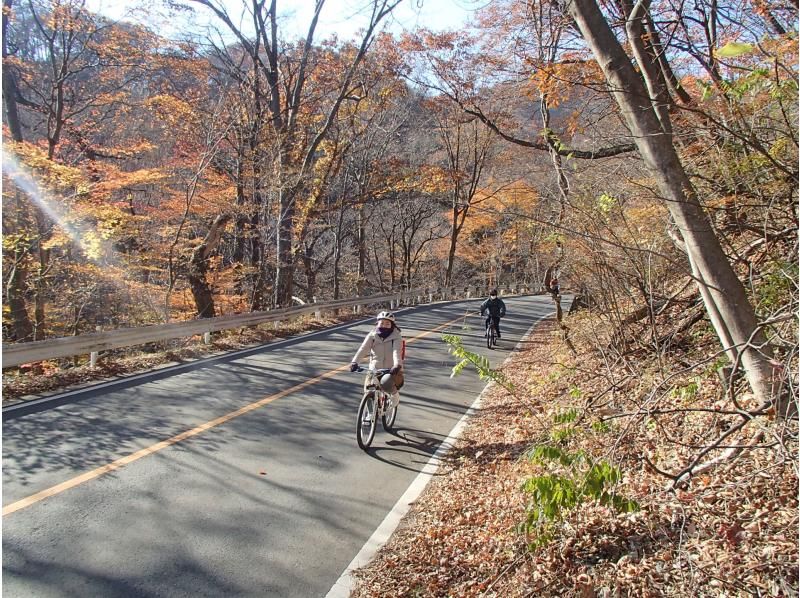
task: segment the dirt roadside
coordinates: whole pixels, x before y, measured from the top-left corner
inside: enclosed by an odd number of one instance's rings
[[[554,320],[543,322],[503,370],[515,385],[514,394],[494,385],[436,475],[391,538],[369,565],[355,572],[354,598],[412,596],[581,596],[797,596],[797,469],[762,450],[702,477],[683,490],[666,490],[668,480],[643,466],[642,450],[667,453],[657,433],[649,437],[583,409],[601,390],[601,384],[586,374],[595,364],[583,363],[587,370],[580,371],[558,338]],[[521,489],[525,481],[546,472],[526,455],[533,446],[554,443],[566,451],[583,451],[614,464],[622,474],[615,492],[639,503],[638,512],[621,512],[594,500],[581,501],[549,527],[551,539],[534,546],[545,535],[542,528],[519,529],[531,512],[532,496]],[[684,430],[685,437],[672,440],[688,445],[709,422],[685,420],[674,429]],[[567,425],[557,416],[575,409],[582,415]],[[559,472],[566,477],[577,468],[568,466]],[[629,387],[633,398],[638,390],[635,382]],[[627,408],[622,399],[613,410]]]

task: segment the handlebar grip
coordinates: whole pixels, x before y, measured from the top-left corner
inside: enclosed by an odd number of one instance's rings
[[[383,368],[381,369],[373,370],[374,374],[378,375],[382,375],[390,372],[391,368]],[[366,371],[371,371],[367,368],[365,368],[360,366],[353,372],[356,373],[362,373]]]

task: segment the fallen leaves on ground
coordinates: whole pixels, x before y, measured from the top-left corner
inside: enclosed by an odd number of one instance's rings
[[[774,441],[707,472],[679,490],[668,488],[670,480],[654,472],[641,457],[646,453],[665,470],[679,471],[703,441],[718,436],[720,419],[715,413],[667,413],[651,426],[648,419],[620,418],[649,395],[647,376],[628,377],[621,386],[608,393],[606,380],[586,373],[603,369],[601,363],[588,363],[588,355],[572,362],[561,343],[554,341],[555,322],[539,325],[531,339],[503,370],[517,387],[513,395],[496,385],[488,391],[479,410],[427,488],[375,559],[357,572],[353,597],[439,596],[456,597],[483,596],[511,597],[534,596],[795,596],[798,592],[798,518],[796,462],[796,436],[776,427],[766,430]],[[583,416],[575,425],[582,431],[564,445],[613,462],[623,474],[618,492],[639,502],[639,512],[621,513],[595,502],[585,501],[555,524],[552,541],[537,548],[518,527],[525,519],[530,496],[521,491],[521,482],[540,471],[524,454],[532,445],[547,441],[554,427],[553,415],[577,407]],[[669,395],[670,404],[689,402],[687,397]],[[607,425],[593,428],[590,424],[601,421]]]

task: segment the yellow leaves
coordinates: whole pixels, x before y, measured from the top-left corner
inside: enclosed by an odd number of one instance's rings
[[[425,166],[415,169],[407,169],[398,164],[390,168],[392,174],[388,176],[380,196],[392,192],[438,194],[446,192],[452,188],[452,173],[436,166]]]
[[[10,143],[6,145],[10,155],[16,155],[20,170],[4,168],[16,186],[20,188],[35,206],[36,220],[43,219],[53,224],[52,232],[43,238],[42,245],[45,249],[63,248],[74,245],[80,248],[89,260],[100,260],[110,248],[109,241],[124,224],[127,215],[114,206],[101,203],[99,199],[103,193],[114,189],[104,188],[102,184],[92,185],[80,169],[64,165],[48,158],[43,148],[27,143]],[[117,183],[131,183],[123,177],[116,177]],[[41,231],[34,230],[27,234],[40,235]],[[137,180],[143,179],[134,175],[130,179]]]
[[[103,255],[103,250],[105,246],[103,238],[95,231],[90,230],[81,236],[81,247],[88,259],[95,261],[100,260]]]
[[[69,246],[73,239],[60,228],[54,231],[50,238],[41,244],[44,249],[48,250],[56,248]]]
[[[4,150],[14,156],[35,180],[37,184],[51,191],[66,193],[75,193],[77,188],[86,188],[85,176],[80,169],[64,165],[49,159],[45,149],[36,145],[25,142],[18,143],[6,140]]]
[[[754,50],[754,46],[750,44],[735,42],[731,41],[715,51],[715,55],[722,58],[733,58],[741,55],[750,53]]]

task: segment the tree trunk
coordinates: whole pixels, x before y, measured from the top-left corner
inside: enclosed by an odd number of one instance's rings
[[[226,224],[230,219],[230,215],[224,214],[217,216],[203,242],[192,252],[188,266],[188,279],[195,304],[198,318],[215,318],[216,313],[212,290],[207,280],[208,258],[218,245]]]
[[[467,214],[468,208],[463,209],[459,209],[457,205],[457,199],[454,197],[454,204],[452,210],[453,221],[450,234],[450,243],[448,253],[447,266],[445,278],[445,286],[448,287],[452,284],[452,277],[457,246],[458,237],[462,228]]]
[[[235,204],[237,208],[237,213],[234,228],[234,233],[232,258],[233,262],[243,264],[245,257],[247,219],[246,215],[242,213],[246,204],[246,200],[244,188],[244,162],[245,158],[243,148],[240,147],[237,155],[236,178],[236,197]]]
[[[775,400],[772,368],[770,362],[770,350],[763,330],[759,328],[754,311],[747,298],[744,288],[723,251],[709,220],[679,159],[667,127],[663,128],[653,109],[653,105],[642,80],[614,35],[594,0],[574,0],[568,4],[568,10],[597,59],[634,139],[640,154],[654,177],[683,240],[711,321],[729,357],[736,362],[739,357],[754,395],[761,401]],[[788,405],[777,405],[778,412],[785,413]]]
[[[27,273],[23,263],[25,251],[16,246],[14,253],[12,269],[9,275],[6,290],[6,296],[11,317],[15,341],[21,342],[33,340],[33,326],[28,314],[24,296]]]
[[[258,139],[258,127],[254,124],[255,129],[251,132],[250,147],[250,154],[253,166],[253,185],[252,204],[253,212],[250,216],[250,252],[251,266],[255,273],[252,279],[252,293],[251,310],[260,311],[267,309],[270,301],[267,288],[270,278],[267,273],[266,254],[265,246],[266,240],[262,227],[267,221],[271,206],[267,203],[268,197],[263,188],[262,177],[263,171],[262,158],[259,154]],[[257,105],[260,105],[260,97],[257,92]]]
[[[276,308],[290,306],[293,289],[293,266],[294,262],[292,253],[294,208],[294,196],[282,189],[279,192],[279,203],[278,207],[279,213],[277,225],[276,269],[274,303]]]
[[[46,335],[46,298],[45,293],[47,285],[45,279],[49,269],[50,249],[45,248],[45,243],[52,235],[52,226],[38,207],[33,206],[37,232],[37,237],[34,249],[34,254],[38,262],[38,267],[34,281],[34,329],[33,340],[43,340]]]
[[[342,255],[343,239],[343,232],[345,205],[343,201],[339,207],[335,240],[333,267],[333,300],[340,299],[340,264]]]
[[[366,229],[363,206],[359,210],[357,216],[357,240],[358,262],[357,293],[360,297],[363,295],[366,285],[366,267],[367,261],[366,238]]]
[[[9,15],[12,9],[12,0],[4,0],[2,18],[2,58],[3,62],[2,77],[2,83],[3,99],[5,106],[6,120],[13,140],[20,143],[23,139],[20,122],[17,101],[17,87],[13,72],[9,65],[4,64],[8,56],[7,43],[7,31],[9,20]]]
[[[6,295],[14,332],[14,341],[28,341],[33,340],[33,325],[28,314],[25,296],[25,289],[27,274],[24,258],[25,251],[15,244],[12,270],[8,278],[8,284],[6,290]],[[16,99],[17,87],[11,68],[6,64],[2,70],[2,87],[6,118],[12,138],[16,142],[22,142],[23,138]],[[2,18],[2,57],[4,64],[8,55],[7,48],[7,30],[12,4],[12,0],[4,0]],[[16,191],[15,196],[16,209],[19,216],[20,204],[20,193]]]

